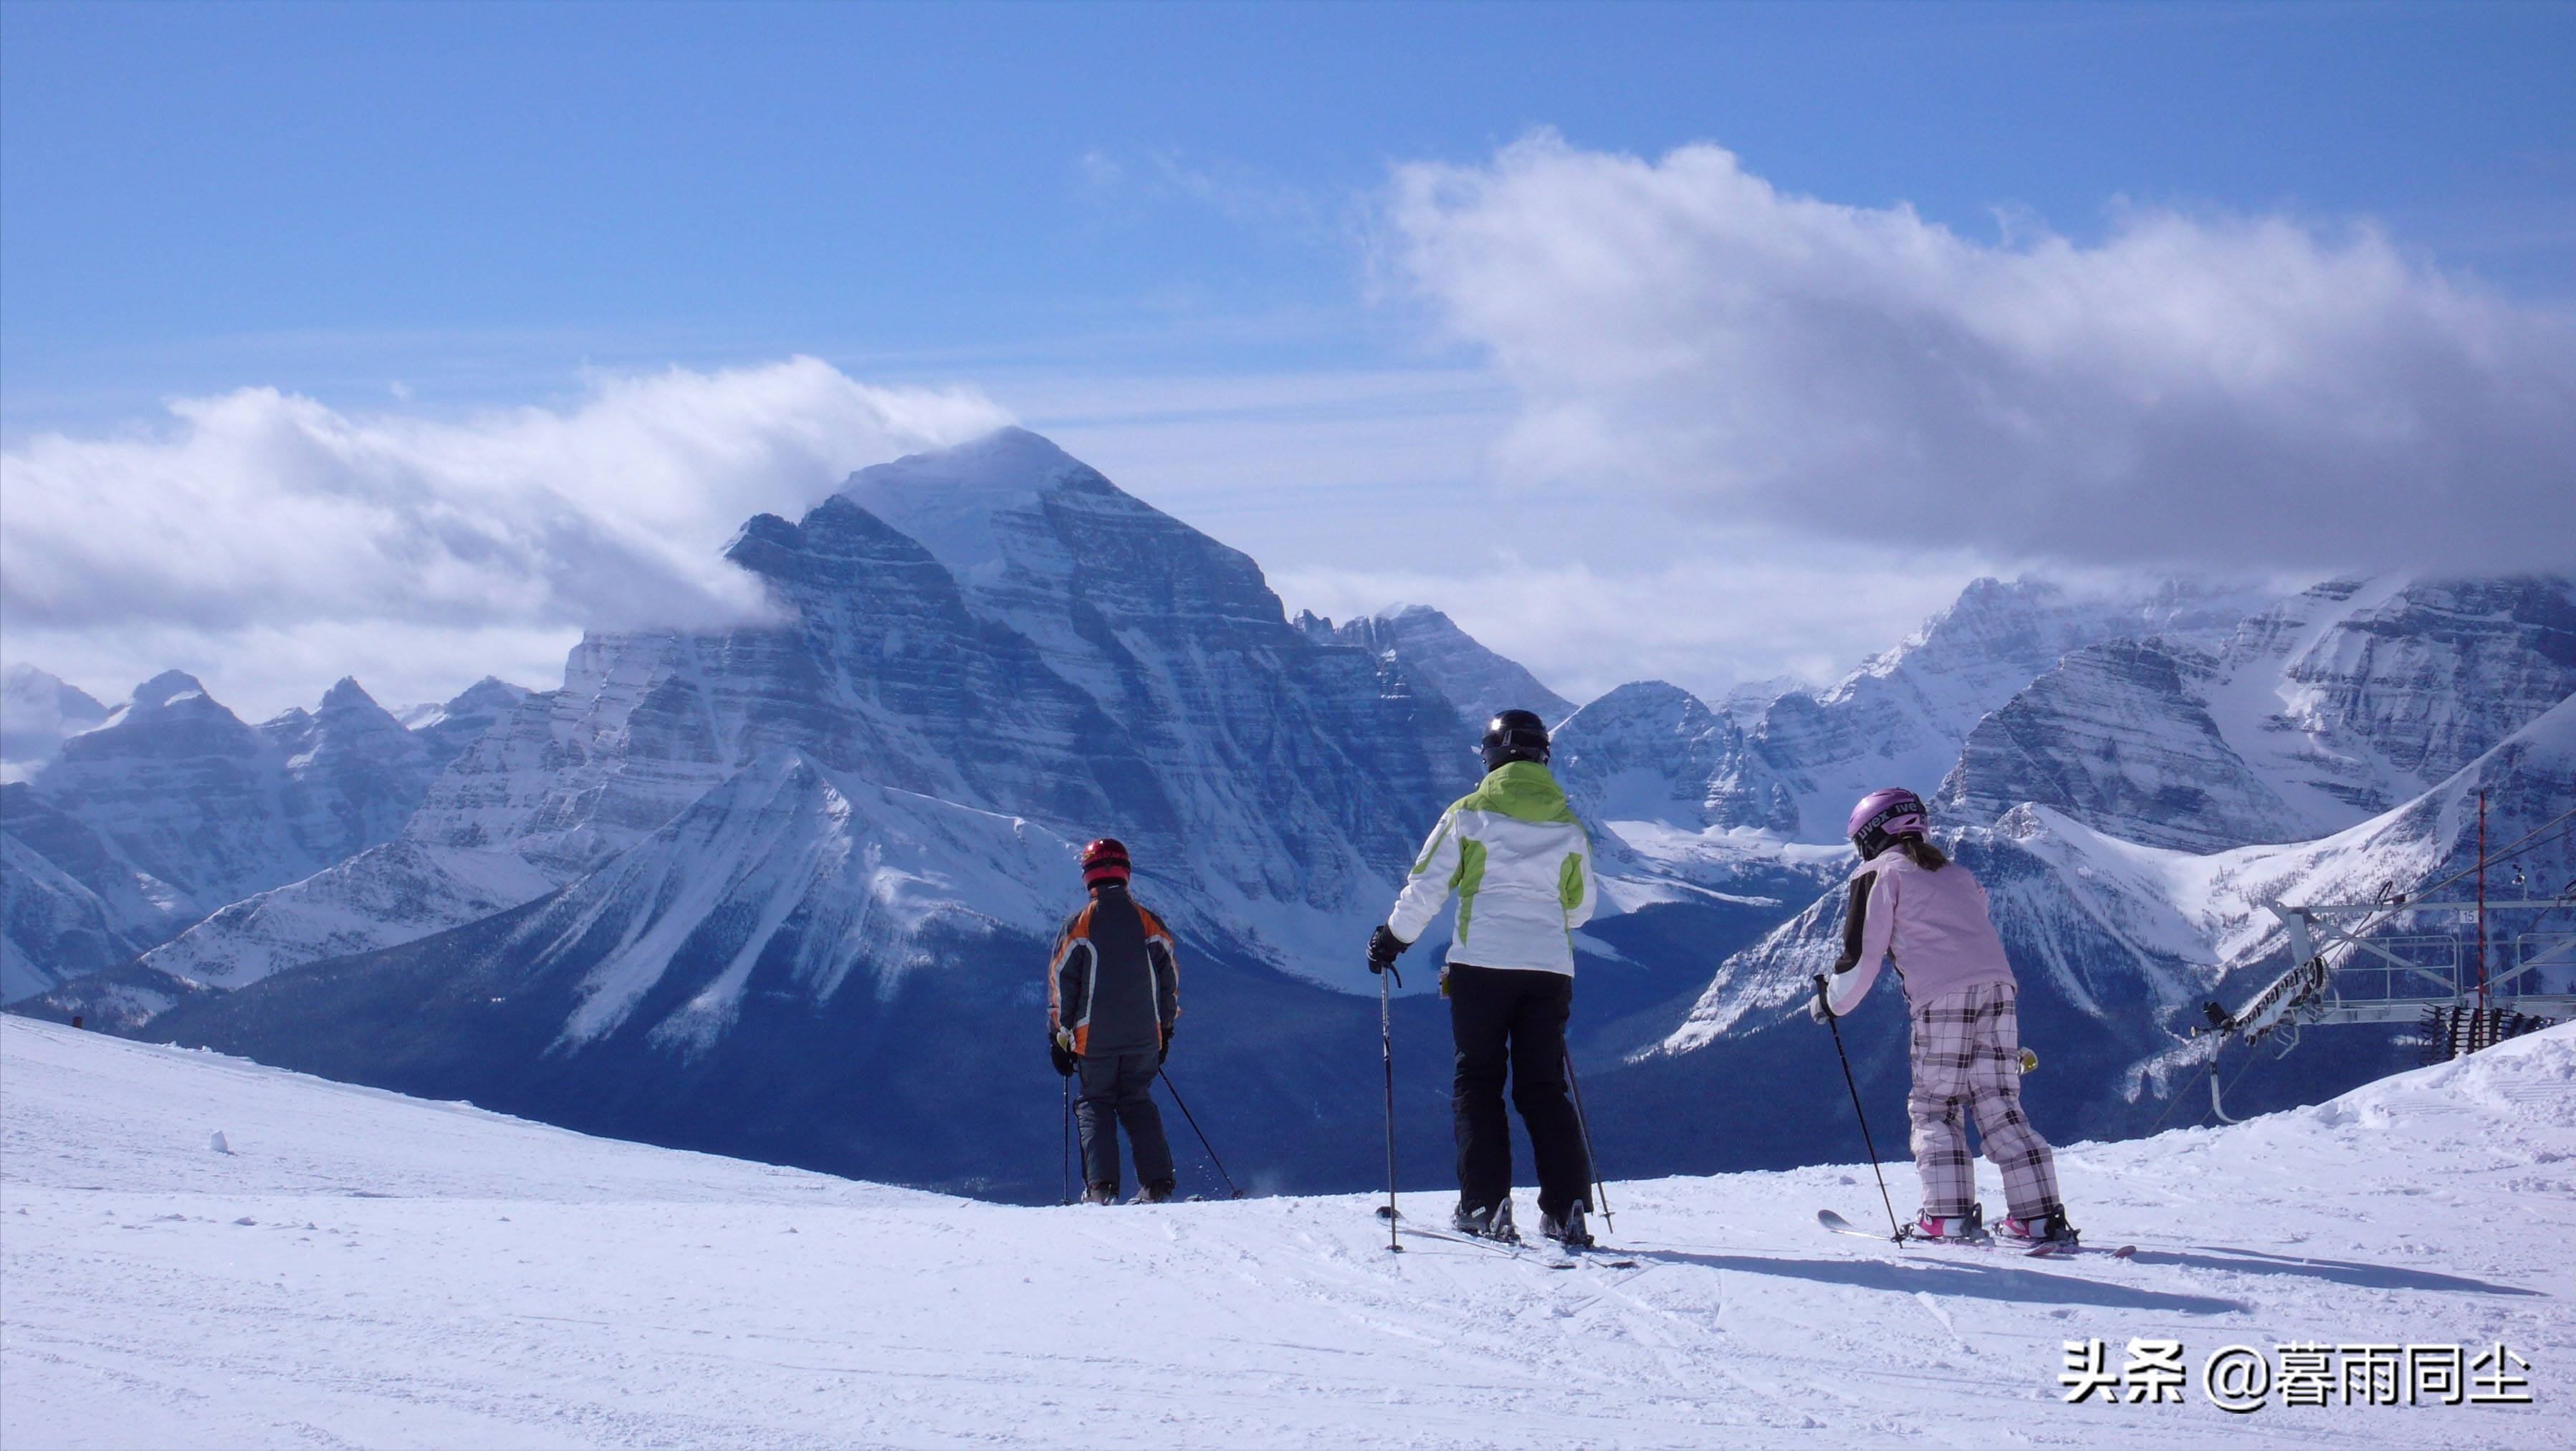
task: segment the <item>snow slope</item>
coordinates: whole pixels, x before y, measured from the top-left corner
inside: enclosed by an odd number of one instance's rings
[[[11,1018],[0,1021],[0,1441],[45,1446],[787,1444],[1371,1445],[2576,1444],[2576,1277],[2563,1253],[2576,1213],[2576,1030],[2562,1029],[2250,1125],[2065,1151],[2067,1190],[2096,1242],[2137,1241],[2135,1261],[2040,1262],[1972,1251],[1902,1251],[1815,1230],[1820,1204],[1866,1220],[1874,1197],[1866,1170],[1826,1168],[1611,1186],[1638,1269],[1555,1272],[1487,1250],[1428,1240],[1390,1257],[1363,1199],[1275,1199],[1104,1210],[1007,1208],[600,1139],[494,1115]],[[2326,1408],[2222,1414],[2192,1385],[2182,1406],[2062,1405],[2064,1341],[2179,1337],[2192,1367],[2226,1343],[2504,1343],[2529,1361],[2533,1407]]]

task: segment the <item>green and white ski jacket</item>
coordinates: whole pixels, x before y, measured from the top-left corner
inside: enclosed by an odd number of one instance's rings
[[[1453,964],[1574,974],[1571,933],[1591,917],[1597,896],[1589,840],[1552,775],[1543,764],[1511,761],[1487,775],[1479,788],[1450,807],[1424,846],[1388,919],[1389,929],[1408,944],[1421,936],[1454,888],[1459,898],[1457,925],[1447,960]]]

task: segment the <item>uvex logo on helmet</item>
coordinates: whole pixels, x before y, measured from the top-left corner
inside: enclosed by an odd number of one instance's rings
[[[1884,788],[1867,794],[1854,808],[1848,821],[1847,834],[1864,861],[1873,859],[1897,839],[1905,836],[1924,837],[1928,829],[1928,815],[1923,802],[1913,792],[1900,788]]]
[[[1086,887],[1107,883],[1126,884],[1132,871],[1129,855],[1123,843],[1114,838],[1101,838],[1090,842],[1081,853],[1080,863]]]

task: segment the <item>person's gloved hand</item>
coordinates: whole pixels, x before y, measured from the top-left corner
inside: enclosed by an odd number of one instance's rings
[[[1051,1032],[1048,1041],[1049,1053],[1054,1067],[1061,1076],[1069,1077],[1075,1073],[1079,1059],[1062,1040],[1062,1035]]]
[[[1825,975],[1820,973],[1812,979],[1815,991],[1809,1009],[1810,1017],[1819,1024],[1829,1023],[1837,1016],[1830,1007],[1828,981]]]
[[[1368,949],[1369,967],[1373,974],[1384,972],[1411,945],[1395,935],[1390,927],[1380,924],[1373,930]]]
[[[1167,1060],[1177,1024],[1175,1020],[1174,1022],[1163,1024],[1161,1045],[1157,1058],[1158,1069]]]

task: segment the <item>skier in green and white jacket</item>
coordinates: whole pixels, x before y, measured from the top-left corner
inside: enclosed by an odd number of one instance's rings
[[[1510,709],[1491,719],[1481,745],[1488,773],[1477,789],[1448,808],[1424,846],[1386,923],[1371,934],[1371,971],[1383,971],[1428,927],[1453,889],[1460,901],[1441,989],[1450,1002],[1456,1058],[1453,1098],[1460,1200],[1452,1223],[1464,1233],[1515,1239],[1510,1207],[1511,1145],[1502,1096],[1507,1074],[1536,1159],[1543,1233],[1569,1246],[1588,1246],[1591,1170],[1577,1113],[1568,1096],[1565,1036],[1573,990],[1572,933],[1592,916],[1596,895],[1591,844],[1550,770],[1547,727],[1532,711]]]

